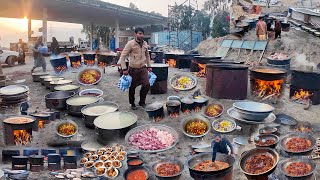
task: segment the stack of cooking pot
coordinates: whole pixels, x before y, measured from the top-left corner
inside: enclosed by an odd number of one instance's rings
[[[26,101],[28,97],[29,87],[24,85],[10,85],[2,88],[0,88],[0,94],[1,104],[6,105],[12,105],[20,103]]]
[[[238,114],[240,116],[244,119],[251,121],[262,121],[268,117],[274,110],[274,107],[264,103],[252,102],[248,101],[245,101],[241,102],[237,102],[233,104],[233,107],[234,109]]]

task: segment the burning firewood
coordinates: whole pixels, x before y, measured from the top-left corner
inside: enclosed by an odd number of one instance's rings
[[[270,95],[264,97],[263,99],[262,97],[262,100],[266,100],[270,99],[276,95],[275,93]]]

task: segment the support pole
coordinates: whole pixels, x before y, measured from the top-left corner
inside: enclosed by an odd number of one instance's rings
[[[28,20],[28,42],[32,41],[31,40],[32,33],[31,28],[32,26],[31,21],[31,17],[29,17]]]
[[[93,50],[93,31],[94,27],[93,23],[91,23],[90,30],[90,50]]]
[[[119,22],[120,21],[116,20],[115,29],[115,48],[119,48],[119,39],[120,33]]]
[[[48,17],[47,12],[47,8],[43,8],[43,17],[42,26],[42,30],[43,38],[42,36],[43,43],[46,47],[47,45],[47,19]]]

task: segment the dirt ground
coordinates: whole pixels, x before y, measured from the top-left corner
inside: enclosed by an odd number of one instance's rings
[[[191,156],[190,146],[201,141],[210,143],[214,132],[211,132],[202,139],[190,139],[181,132],[180,121],[187,116],[181,114],[179,118],[173,119],[167,117],[156,124],[164,124],[172,127],[179,133],[180,137],[178,145],[170,150],[155,154],[143,154],[141,155],[149,165],[157,159],[163,157],[174,157],[184,162]],[[39,110],[45,110],[45,102],[44,95],[50,92],[38,83],[32,82],[32,78],[30,74],[30,70],[34,61],[30,57],[25,66],[16,66],[12,68],[4,68],[3,71],[12,79],[11,83],[17,80],[25,79],[25,85],[29,86],[30,90],[30,101],[32,106],[30,111]],[[284,113],[293,117],[302,122],[307,122],[311,124],[314,129],[314,136],[319,138],[319,131],[320,123],[318,119],[320,112],[319,106],[313,106],[308,110],[304,110],[302,105],[288,101],[288,84],[281,99],[277,103],[272,105],[276,107],[275,114],[280,113]],[[79,126],[79,130],[78,135],[72,140],[86,140],[95,141],[95,134],[92,129],[87,129],[84,125],[82,118],[77,118],[68,116],[63,112],[67,117],[50,123],[43,129],[38,132],[33,132],[33,142],[25,147],[39,148],[47,148],[47,142],[54,140],[59,140],[59,137],[55,134],[54,125],[62,120],[71,119],[75,121]],[[116,67],[108,67],[106,72],[103,76],[103,81],[93,88],[101,88],[104,92],[104,99],[107,101],[112,101],[120,105],[120,111],[130,111],[128,104],[128,97],[127,93],[123,93],[117,89],[117,83],[119,76]],[[234,164],[233,179],[245,180],[245,177],[238,167],[238,161],[241,153],[247,150],[254,148],[254,144],[250,144],[245,146],[234,145],[237,151],[236,163]],[[167,97],[171,95],[186,96],[194,91],[180,92],[175,92],[168,84],[168,93],[161,95],[148,95],[147,104],[156,101],[165,102]],[[249,137],[249,132],[251,126],[237,122],[243,129],[224,136],[231,140],[236,137],[241,136]],[[139,117],[138,125],[153,123],[148,117],[145,111],[141,107],[136,111],[131,111]],[[219,102],[223,104],[225,108],[223,115],[219,118],[229,118],[226,112],[227,109],[231,108],[234,101],[228,100],[212,99],[211,97],[210,102]],[[19,107],[2,107],[0,111],[0,115],[7,114],[19,114]],[[45,171],[41,173],[31,173],[30,179],[44,179],[53,178],[53,176],[49,176],[49,171]],[[25,146],[5,146],[4,141],[3,133],[0,133],[0,149],[18,149],[22,150]],[[205,78],[198,78],[198,84],[196,88],[201,90],[204,94],[205,88]],[[63,75],[65,78],[75,80],[76,73],[70,70]],[[281,126],[279,130],[282,136],[293,130],[286,126]],[[181,179],[186,180],[192,179],[187,168],[183,172]],[[169,71],[169,77],[179,73],[190,73],[170,68]],[[5,168],[10,168],[11,164],[0,164],[0,169]],[[275,173],[279,180],[285,178],[277,171]],[[258,128],[264,125],[254,126],[255,134],[257,134]],[[118,143],[124,144],[124,139],[117,139]],[[3,132],[3,126],[1,122],[0,127],[0,132]],[[51,66],[48,61],[48,69],[52,72]],[[254,100],[249,94],[248,99]],[[123,179],[122,175],[116,179]],[[84,89],[93,87],[80,87]],[[120,171],[123,173],[125,166]],[[155,177],[150,178],[155,180]],[[279,148],[276,149],[280,152]],[[318,172],[317,176],[320,177]]]

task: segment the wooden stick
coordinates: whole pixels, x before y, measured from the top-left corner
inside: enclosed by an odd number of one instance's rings
[[[262,100],[266,100],[271,98],[277,94],[275,93],[270,95],[269,95],[263,98]]]
[[[311,106],[311,100],[309,98],[307,101],[306,107],[304,107],[304,110],[309,110],[309,109]]]

